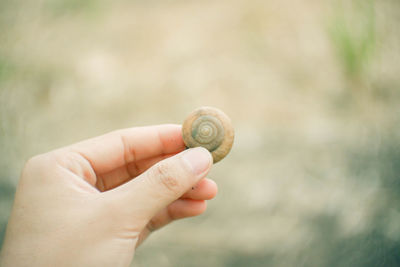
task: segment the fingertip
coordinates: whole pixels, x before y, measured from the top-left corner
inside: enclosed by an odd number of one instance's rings
[[[216,195],[218,191],[218,187],[216,183],[212,180],[208,178],[201,179],[198,183],[182,196],[182,198],[186,198],[202,200],[209,200],[213,199]]]
[[[214,198],[217,195],[218,191],[218,186],[215,181],[207,178],[205,179],[204,179],[207,184],[207,190],[208,194],[206,200],[210,200]]]
[[[181,131],[182,126],[178,124],[162,124],[164,125],[159,125],[159,132],[163,132],[168,133],[163,135],[159,134],[159,138],[163,148],[164,148],[164,153],[165,155],[165,151],[170,152],[179,152],[184,150],[185,149],[185,145],[183,141],[182,134],[182,129]]]
[[[206,149],[202,147],[195,147],[197,148],[192,148],[185,151],[183,155],[183,158],[185,162],[189,165],[191,170],[195,175],[199,177],[203,177],[207,174],[210,169],[212,165],[213,160],[210,152]]]
[[[186,199],[188,200],[184,200],[186,205],[187,205],[187,212],[188,216],[186,217],[192,216],[196,216],[201,214],[205,212],[207,208],[207,202],[204,200],[198,200]]]
[[[204,200],[195,200],[199,203],[195,204],[197,205],[196,210],[197,212],[195,216],[197,215],[201,215],[202,214],[206,211],[207,207],[207,202]]]
[[[218,191],[218,187],[215,181],[212,180],[208,178],[204,178],[194,187],[194,191],[192,192],[192,196],[196,199],[209,200],[213,199],[216,195]]]
[[[183,218],[196,216],[201,214],[205,212],[207,207],[207,204],[205,200],[182,199],[180,199],[171,204],[168,208],[170,214],[173,219],[179,219]]]

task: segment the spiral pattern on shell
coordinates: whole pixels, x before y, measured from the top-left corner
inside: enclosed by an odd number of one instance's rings
[[[210,151],[213,157],[214,163],[218,162],[228,154],[233,144],[234,136],[234,132],[229,118],[221,111],[215,108],[209,107],[201,107],[192,112],[184,122],[183,125],[182,130],[184,142],[187,147],[196,147],[201,146]]]

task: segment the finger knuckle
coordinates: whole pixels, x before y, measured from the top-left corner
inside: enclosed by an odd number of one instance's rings
[[[37,155],[32,157],[27,160],[24,166],[24,170],[31,170],[40,168],[43,164],[44,160],[44,156],[42,155]]]
[[[161,185],[163,185],[167,190],[173,192],[171,193],[177,194],[180,192],[181,184],[180,186],[179,180],[176,175],[175,176],[171,170],[172,169],[170,165],[171,164],[163,163],[161,164],[156,165],[155,172],[155,177],[157,178]]]
[[[26,161],[22,170],[21,177],[21,184],[33,182],[34,183],[39,183],[43,182],[48,175],[47,175],[49,171],[49,166],[46,154],[41,154],[33,157],[32,157]]]

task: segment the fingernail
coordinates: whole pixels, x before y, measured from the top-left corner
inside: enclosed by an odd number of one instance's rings
[[[200,147],[196,147],[198,148],[194,148],[190,149],[184,153],[183,158],[189,165],[195,175],[199,175],[203,173],[207,170],[208,170],[211,164],[211,156],[209,152],[204,148]]]

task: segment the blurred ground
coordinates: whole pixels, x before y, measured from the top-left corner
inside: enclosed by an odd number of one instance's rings
[[[136,254],[134,266],[400,266],[400,37],[400,2],[396,0],[304,1],[251,0],[191,1],[169,0],[164,1],[26,0],[0,2],[0,241],[3,236],[19,174],[25,160],[34,155],[118,128],[165,123],[181,123],[187,114],[198,106],[209,105],[221,108],[232,118],[236,131],[235,145],[230,155],[214,167],[210,175],[219,184],[219,193],[216,199],[209,202],[207,213],[198,218],[181,221],[154,234]]]

